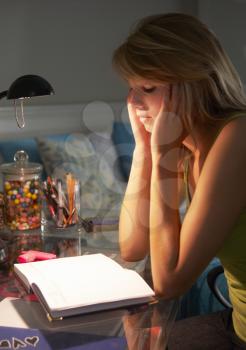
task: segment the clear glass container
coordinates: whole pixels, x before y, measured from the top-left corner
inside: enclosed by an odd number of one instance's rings
[[[42,198],[41,179],[42,165],[38,163],[30,163],[28,160],[28,155],[25,151],[21,150],[15,153],[14,159],[14,163],[5,163],[0,166],[0,169],[3,175],[3,179],[5,206],[5,222],[11,230],[27,230],[40,227],[41,223],[41,214]]]

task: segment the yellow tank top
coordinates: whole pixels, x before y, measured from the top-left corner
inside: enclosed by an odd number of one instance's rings
[[[232,232],[225,242],[221,250],[217,254],[224,268],[225,276],[227,280],[230,298],[233,308],[232,318],[235,331],[239,338],[246,342],[246,210],[240,216]],[[188,182],[188,173],[189,169],[188,164],[188,158],[184,165],[184,180],[187,206],[187,208],[191,200]]]
[[[240,215],[231,235],[226,240],[222,248],[217,254],[224,268],[229,290],[230,299],[233,306],[233,311],[232,315],[234,328],[237,335],[246,342],[246,211]]]

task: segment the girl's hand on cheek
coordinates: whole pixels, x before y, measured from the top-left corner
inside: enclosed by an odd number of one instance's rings
[[[179,147],[184,139],[183,134],[184,136],[184,129],[183,124],[181,118],[177,113],[178,107],[177,109],[178,101],[177,89],[174,85],[172,88],[172,96],[171,103],[166,103],[164,96],[163,101],[159,112],[155,119],[152,131],[151,140],[151,151],[160,150],[165,147],[169,147],[173,144],[173,147]]]

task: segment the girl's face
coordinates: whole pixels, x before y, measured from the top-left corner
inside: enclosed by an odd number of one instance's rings
[[[149,80],[131,79],[129,83],[130,88],[128,96],[128,103],[130,103],[134,106],[136,111],[136,115],[144,126],[146,130],[151,133],[153,127],[154,121],[163,105],[164,109],[166,104],[169,97],[169,85],[167,84],[165,85],[158,83],[153,82]]]

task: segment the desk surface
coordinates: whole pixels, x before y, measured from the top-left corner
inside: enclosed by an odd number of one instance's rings
[[[48,322],[40,305],[34,301],[34,297],[26,294],[24,290],[13,277],[11,268],[0,271],[0,301],[9,296],[22,299],[5,299],[0,305],[0,326],[17,327],[27,329],[36,329],[48,332],[45,336],[48,340],[52,338],[50,349],[67,349],[79,344],[87,344],[104,339],[115,338],[119,341],[119,347],[112,347],[112,349],[156,349],[161,350],[165,349],[169,333],[175,319],[178,307],[178,300],[158,300],[150,305],[144,305],[127,309],[120,309],[95,313],[82,316],[73,317],[62,321]],[[57,253],[57,257],[71,256],[92,253],[101,252],[114,259],[125,267],[134,269],[144,276],[146,261],[142,261],[135,263],[127,263],[120,259],[117,242],[117,232],[108,232],[89,234],[82,232],[67,232],[63,231],[48,233],[31,231],[27,233],[22,233],[18,235],[13,235],[9,242],[10,261],[9,268],[14,263],[21,250],[33,249]],[[67,348],[61,340],[64,331],[66,335]],[[55,338],[58,344],[53,344]],[[6,234],[1,237],[7,239]],[[109,344],[107,349],[110,350]],[[2,330],[0,336],[0,342]]]

